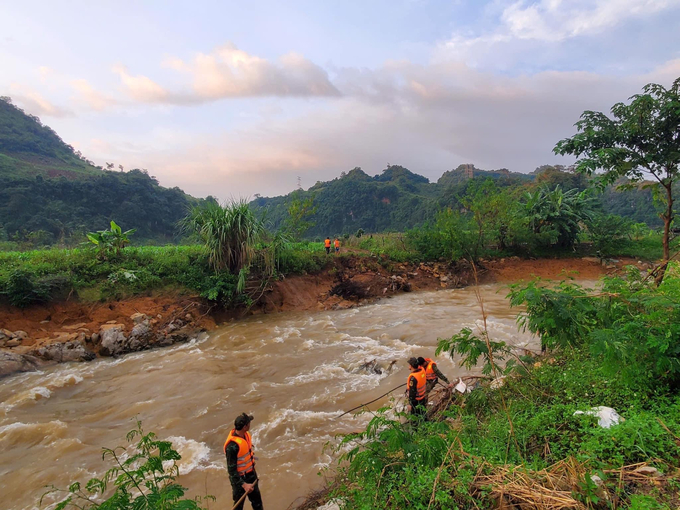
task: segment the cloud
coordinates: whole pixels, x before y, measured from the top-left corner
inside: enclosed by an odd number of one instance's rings
[[[113,67],[113,72],[119,75],[124,89],[131,98],[137,101],[147,103],[159,103],[172,102],[172,94],[161,86],[146,76],[133,76],[129,74],[126,67],[122,65],[117,65]]]
[[[44,116],[57,117],[65,117],[72,116],[73,112],[58,106],[54,104],[37,92],[25,86],[14,83],[10,85],[10,95],[15,103],[22,107],[26,112],[40,117]]]
[[[331,82],[326,71],[301,55],[294,53],[285,54],[275,62],[251,55],[231,44],[226,44],[207,54],[199,53],[189,63],[175,57],[169,57],[164,62],[165,67],[182,73],[190,78],[185,90],[170,91],[146,76],[131,76],[125,67],[118,66],[113,70],[120,76],[124,90],[134,100],[146,103],[188,104],[212,101],[224,98],[247,97],[302,97],[339,96],[339,91]]]
[[[71,84],[73,88],[77,93],[75,100],[83,103],[93,110],[98,111],[102,111],[118,104],[118,101],[114,98],[106,94],[99,92],[93,88],[87,80],[82,79],[71,80]]]
[[[579,1],[551,0],[544,0],[537,2],[517,1],[506,8],[501,15],[502,23],[512,37],[523,39],[534,39],[542,41],[557,41],[581,35],[598,32],[612,27],[631,17],[647,16],[680,4],[678,0],[583,0]]]

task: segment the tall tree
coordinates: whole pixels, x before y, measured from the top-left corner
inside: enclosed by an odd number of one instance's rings
[[[658,84],[648,84],[643,89],[643,93],[632,96],[629,104],[617,103],[611,109],[612,118],[600,112],[585,111],[576,125],[578,133],[572,137],[559,141],[553,151],[560,155],[571,154],[581,158],[576,165],[576,171],[590,175],[601,169],[600,179],[603,183],[612,184],[621,176],[636,182],[652,178],[654,194],[662,204],[664,209],[660,216],[664,223],[663,244],[663,260],[656,277],[657,284],[662,282],[670,256],[670,233],[673,220],[673,184],[680,176],[680,77],[668,89]]]

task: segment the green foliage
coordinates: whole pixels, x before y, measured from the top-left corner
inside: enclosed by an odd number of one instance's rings
[[[53,507],[57,510],[69,508],[77,508],[81,510],[201,510],[203,501],[216,499],[212,496],[197,497],[191,500],[184,497],[188,489],[176,482],[180,472],[176,462],[182,458],[169,441],[157,440],[155,433],[144,433],[141,422],[137,421],[137,427],[127,434],[128,444],[136,440],[132,454],[128,454],[128,448],[121,446],[114,448],[103,448],[103,460],[109,459],[114,464],[102,478],[93,478],[84,484],[75,481],[66,489],[59,489],[53,486],[40,500],[40,507],[46,496],[53,494],[69,494]]]
[[[310,195],[306,197],[302,197],[302,191],[298,190],[291,194],[291,201],[287,208],[288,217],[283,226],[284,230],[290,234],[294,241],[299,241],[310,228],[314,226],[314,222],[308,219],[316,213],[317,208],[314,204],[315,195]]]
[[[258,219],[248,204],[244,199],[230,201],[222,205],[212,202],[207,202],[204,206],[194,207],[182,221],[183,228],[188,232],[196,233],[202,242],[211,264],[216,271],[224,269],[236,273],[249,266],[254,257],[256,245],[262,240],[265,234],[265,228],[262,220]]]
[[[130,243],[129,238],[136,230],[132,229],[123,232],[120,226],[112,220],[110,223],[110,229],[93,232],[88,233],[86,236],[89,242],[95,246],[99,257],[104,259],[111,255],[119,255],[125,246]]]
[[[558,154],[568,154],[580,157],[576,165],[577,171],[590,176],[601,169],[598,179],[604,184],[614,184],[621,176],[638,183],[649,177],[653,179],[649,184],[655,197],[664,207],[661,217],[664,222],[663,248],[665,261],[670,257],[669,241],[671,224],[674,218],[673,199],[674,184],[680,176],[680,152],[678,148],[677,131],[680,124],[680,77],[668,89],[658,84],[648,84],[643,89],[643,93],[632,96],[629,104],[617,103],[611,109],[612,119],[600,112],[585,111],[576,125],[578,134],[557,143],[554,150]],[[658,282],[664,277],[662,270]]]
[[[510,295],[512,306],[526,306],[527,312],[519,317],[520,325],[541,336],[543,344],[548,347],[587,346],[593,355],[602,358],[604,366],[611,370],[625,374],[631,382],[650,384],[665,380],[675,383],[680,382],[680,309],[677,304],[680,293],[680,278],[673,274],[657,289],[648,278],[642,278],[637,268],[631,268],[627,278],[612,277],[604,279],[601,291],[595,292],[577,284],[564,282],[554,289],[538,282],[512,286]]]
[[[598,214],[593,216],[586,222],[588,234],[593,244],[593,248],[600,257],[609,257],[618,253],[618,248],[627,235],[632,234],[632,226],[630,221],[618,216],[610,214]]]
[[[588,197],[585,191],[579,192],[576,188],[564,192],[560,186],[551,189],[546,186],[541,186],[534,191],[530,191],[525,194],[525,205],[529,220],[529,224],[534,234],[545,236],[550,242],[564,248],[573,246],[579,233],[581,223],[591,219],[594,203],[593,199]]]

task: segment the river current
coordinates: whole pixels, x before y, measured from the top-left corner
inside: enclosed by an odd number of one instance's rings
[[[182,456],[179,481],[190,489],[189,496],[209,493],[218,498],[210,507],[231,508],[231,494],[222,446],[236,416],[245,411],[256,416],[251,426],[265,507],[271,510],[286,509],[293,500],[322,484],[317,473],[333,460],[323,446],[339,434],[363,429],[371,415],[348,415],[334,420],[343,411],[370,400],[405,381],[408,371],[405,361],[411,356],[433,357],[438,337],[449,337],[464,327],[481,327],[481,312],[473,288],[405,294],[360,308],[338,311],[298,312],[256,316],[225,325],[186,344],[109,359],[52,366],[41,371],[13,376],[0,380],[0,508],[13,510],[37,508],[44,486],[52,484],[63,488],[73,481],[102,475],[109,466],[101,460],[101,446],[126,445],[125,436],[139,417],[144,428],[172,441]],[[492,339],[536,349],[536,339],[517,331],[514,314],[505,298],[507,289],[499,285],[480,286]],[[443,355],[435,360],[448,379],[469,373]],[[397,359],[392,371],[379,374],[360,369],[363,364],[374,360],[384,368]],[[372,410],[388,401],[387,397],[371,406]]]

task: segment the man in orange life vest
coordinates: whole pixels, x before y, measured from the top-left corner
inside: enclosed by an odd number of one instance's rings
[[[224,445],[228,471],[231,484],[234,502],[238,501],[246,493],[254,510],[263,510],[263,505],[259,487],[255,483],[258,478],[255,469],[255,460],[252,447],[252,440],[249,431],[253,416],[244,413],[235,418],[234,428],[230,433]],[[243,501],[234,509],[242,510],[245,502]]]
[[[411,371],[407,379],[407,391],[411,414],[424,417],[426,416],[427,408],[426,376],[425,371],[419,364],[417,358],[412,357],[408,361],[409,367]]]
[[[327,254],[331,253],[330,252],[331,246],[331,241],[329,237],[327,237],[324,242],[325,249]]]
[[[419,365],[424,369],[426,376],[426,393],[429,394],[436,385],[439,379],[441,379],[447,383],[449,389],[453,388],[453,383],[450,382],[438,368],[435,362],[430,358],[419,357],[418,359]]]

